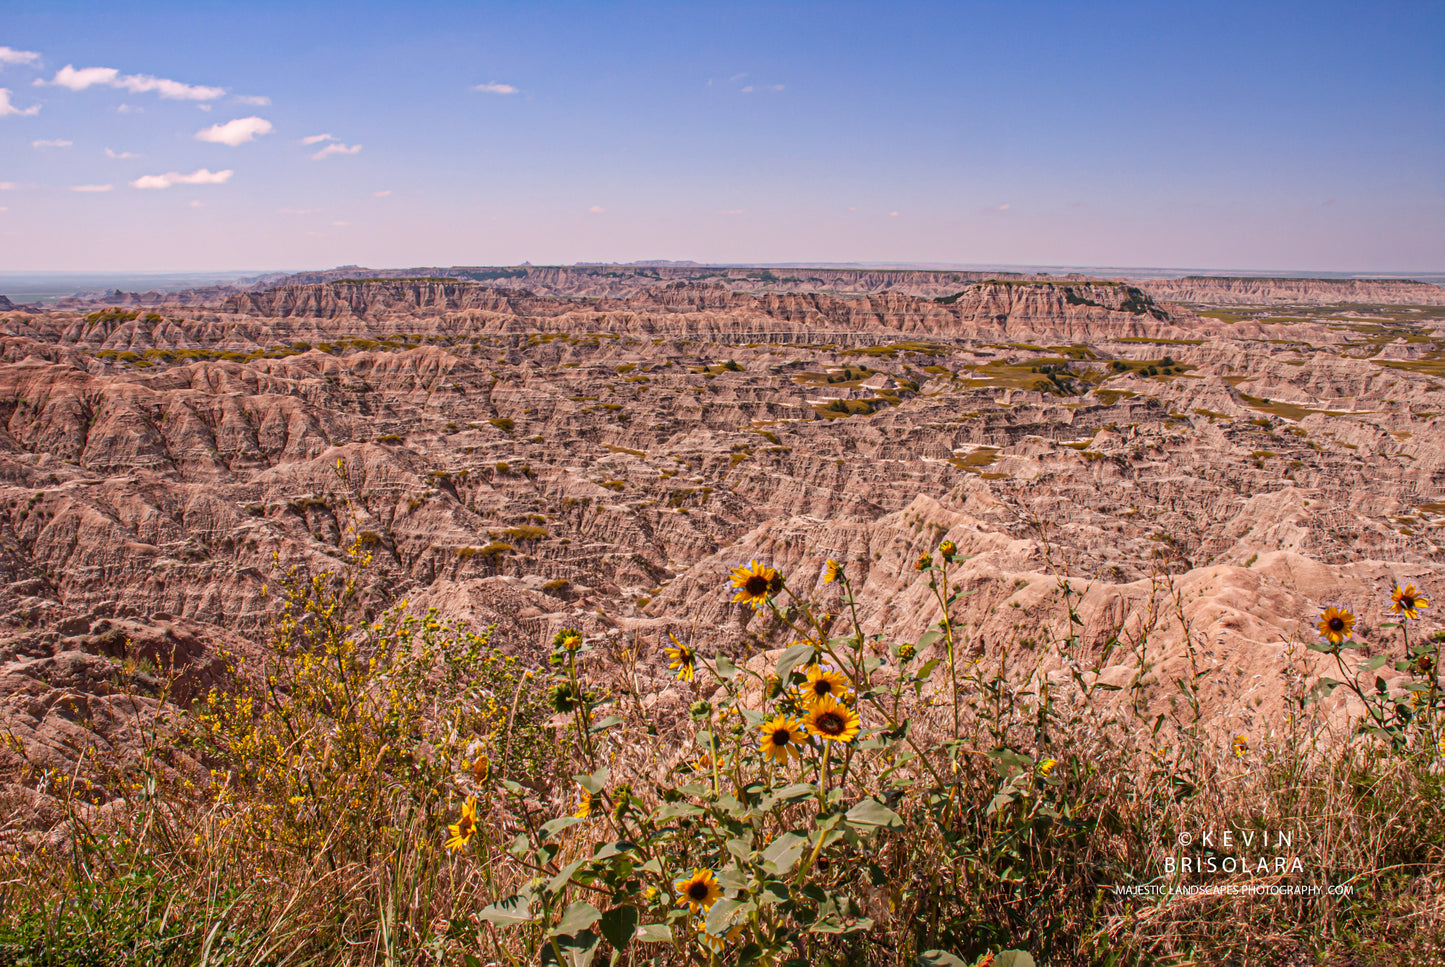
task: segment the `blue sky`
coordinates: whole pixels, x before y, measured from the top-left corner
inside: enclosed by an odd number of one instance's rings
[[[1097,2],[661,4],[615,3],[80,3],[10,2],[0,27],[0,268],[159,271],[682,259],[737,262],[860,261],[1375,271],[1441,271],[1445,255],[1445,3]]]

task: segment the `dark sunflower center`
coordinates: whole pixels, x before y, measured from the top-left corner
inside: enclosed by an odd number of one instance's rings
[[[774,732],[773,739],[775,745],[780,746],[786,745],[790,742],[791,734],[789,730],[785,729],[779,729]]]
[[[688,888],[688,895],[690,899],[697,901],[705,900],[708,895],[709,891],[707,883],[700,881],[694,881]]]
[[[820,730],[826,733],[833,734],[842,733],[845,724],[842,717],[834,713],[828,713],[821,716],[817,719],[817,725]]]
[[[819,680],[814,683],[813,688],[815,695],[824,696],[832,693],[832,684],[825,680]]]
[[[1401,596],[1400,603],[1403,609],[1410,610],[1414,608],[1415,604],[1415,599],[1409,596]]]
[[[767,591],[769,586],[769,582],[766,576],[754,574],[748,577],[744,585],[744,589],[749,595],[756,596],[763,596]]]
[[[1339,617],[1332,617],[1329,622],[1329,628],[1334,632],[1338,633],[1343,631],[1345,626],[1345,622],[1343,618]]]

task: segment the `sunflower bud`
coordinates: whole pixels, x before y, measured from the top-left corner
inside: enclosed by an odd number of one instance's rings
[[[951,540],[945,540],[940,544],[939,551],[940,555],[945,562],[951,562],[956,554],[957,550],[956,544]]]
[[[915,564],[915,570],[922,572],[931,569],[933,565],[933,560],[931,554],[925,553],[918,558]]]
[[[711,703],[705,700],[700,699],[692,704],[690,711],[692,717],[696,720],[702,720],[708,718],[712,710]]]

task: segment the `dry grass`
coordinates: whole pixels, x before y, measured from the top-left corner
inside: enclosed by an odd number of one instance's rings
[[[282,615],[262,667],[235,667],[234,686],[181,709],[162,688],[134,688],[139,747],[124,761],[92,755],[67,776],[33,769],[11,806],[0,877],[0,962],[19,964],[943,964],[1437,964],[1444,921],[1438,683],[1433,666],[1440,642],[1406,640],[1408,685],[1375,692],[1349,644],[1312,644],[1336,665],[1338,680],[1321,678],[1296,644],[1280,672],[1289,689],[1272,731],[1244,737],[1215,734],[1199,698],[1203,671],[1163,680],[1154,634],[1183,611],[1162,580],[1145,611],[1087,631],[1074,610],[1082,595],[1064,577],[1027,638],[986,645],[948,617],[910,644],[870,638],[855,624],[846,572],[833,584],[827,610],[761,564],[727,590],[752,595],[768,634],[793,644],[780,655],[710,654],[704,642],[559,633],[545,662],[529,670],[498,655],[483,634],[397,609],[367,618],[352,575],[291,578],[281,589]],[[829,670],[862,732],[832,740],[807,691]],[[950,583],[955,551],[947,542],[916,565],[947,616],[962,592]],[[1171,874],[1182,855],[1216,860],[1286,857],[1288,870]],[[1193,885],[1303,889],[1307,895],[1126,895],[1117,888]],[[759,738],[782,717],[814,730],[779,762],[764,756]],[[690,912],[676,885],[701,870],[718,878],[720,898]],[[652,704],[654,653],[665,646],[673,698]],[[1360,696],[1353,721],[1318,701],[1337,689]],[[1255,848],[1242,839],[1282,833],[1292,842]]]

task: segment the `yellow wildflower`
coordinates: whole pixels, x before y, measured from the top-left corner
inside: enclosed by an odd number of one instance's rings
[[[697,868],[691,877],[678,882],[676,886],[680,903],[686,905],[693,914],[708,910],[721,896],[722,892],[713,872],[706,868]]]
[[[826,696],[814,702],[805,719],[805,724],[810,732],[824,740],[848,743],[853,741],[860,732],[861,720],[857,712],[837,701],[831,696]]]
[[[476,801],[474,797],[469,797],[463,806],[461,815],[457,823],[448,825],[450,836],[443,845],[450,850],[459,850],[467,846],[477,828]]]
[[[830,557],[826,562],[824,570],[824,579],[825,583],[833,583],[838,581],[844,577],[843,565]]]
[[[578,805],[572,815],[578,818],[587,818],[591,815],[593,800],[592,794],[584,790]]]
[[[1041,775],[1047,777],[1057,765],[1057,760],[1052,758],[1048,758],[1039,763],[1039,771]]]
[[[696,656],[691,647],[682,643],[673,635],[669,631],[669,636],[676,646],[664,648],[664,654],[669,660],[668,669],[676,671],[678,680],[690,682],[694,681]]]
[[[750,604],[756,609],[761,609],[769,597],[776,592],[775,585],[779,578],[778,572],[774,568],[753,560],[747,566],[735,568],[731,573],[733,587],[738,589],[731,603],[745,602]]]
[[[800,757],[799,747],[806,734],[802,725],[798,720],[779,715],[761,727],[761,750],[765,758],[784,766],[788,764],[790,756],[795,759]]]
[[[1345,641],[1350,635],[1356,620],[1355,615],[1347,608],[1336,607],[1332,605],[1325,609],[1321,614],[1317,626],[1320,635],[1333,644],[1339,644]]]
[[[841,672],[831,669],[827,669],[814,662],[807,670],[807,681],[798,688],[800,702],[806,706],[810,706],[825,696],[845,701],[848,696],[848,678]]]
[[[1427,609],[1429,603],[1429,599],[1422,597],[1413,584],[1402,586],[1397,585],[1393,588],[1391,596],[1393,602],[1392,607],[1393,613],[1415,621],[1419,616],[1419,611]]]
[[[1235,756],[1241,758],[1249,751],[1249,744],[1247,736],[1240,734],[1235,737],[1232,744],[1232,750]]]

